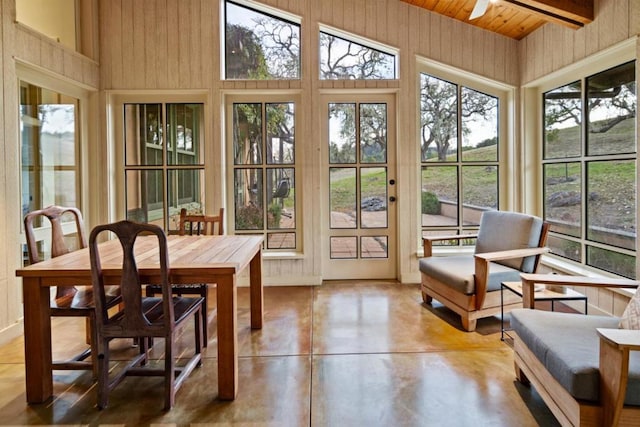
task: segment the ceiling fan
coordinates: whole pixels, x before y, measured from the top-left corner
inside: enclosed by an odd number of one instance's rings
[[[471,14],[468,20],[472,20],[480,17],[484,15],[487,9],[490,0],[476,0],[476,2]]]

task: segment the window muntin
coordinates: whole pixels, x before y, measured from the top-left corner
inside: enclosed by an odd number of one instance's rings
[[[79,163],[79,147],[78,122],[79,100],[63,94],[25,82],[20,82],[20,119],[22,216],[31,211],[54,205],[80,207],[80,187],[78,183],[80,170]]]
[[[636,148],[635,129],[636,99],[635,62],[629,62],[550,91],[543,94],[545,135],[543,168],[544,190],[544,217],[551,225],[551,234],[548,242],[553,254],[587,265],[635,279],[636,213]]]
[[[300,79],[300,25],[295,23],[227,0],[225,4],[225,79],[230,80],[275,80],[284,79],[293,80]]]
[[[396,79],[396,55],[385,52],[376,48],[325,32],[320,31],[319,36],[320,80],[355,80]]]
[[[232,104],[233,162],[234,227],[236,234],[251,233],[249,234],[264,233],[267,249],[276,250],[294,250],[299,249],[295,186],[296,182],[295,171],[296,160],[295,145],[295,102],[237,102]]]
[[[156,103],[144,104],[126,103],[124,107],[125,197],[127,219],[143,222],[154,223],[168,230],[177,230],[179,225],[179,211],[185,207],[189,213],[202,213],[204,209],[204,152],[203,147],[204,105],[200,103]]]
[[[456,233],[462,233],[470,227],[477,227],[483,210],[498,209],[499,181],[498,163],[499,143],[498,135],[499,125],[499,99],[492,95],[421,72],[420,81],[421,192],[421,222],[424,234],[439,234],[444,227]]]

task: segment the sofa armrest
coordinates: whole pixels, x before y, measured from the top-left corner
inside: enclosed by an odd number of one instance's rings
[[[479,310],[483,305],[486,294],[489,272],[489,268],[490,262],[509,259],[540,255],[549,251],[548,247],[534,247],[532,248],[517,249],[511,250],[501,251],[482,253],[474,255],[475,263],[475,270],[476,310]],[[524,293],[524,285],[523,290]]]
[[[600,339],[600,356],[599,360],[600,382],[600,395],[603,412],[603,425],[618,425],[625,398],[628,378],[629,358],[630,351],[640,351],[640,330],[610,329],[597,328]]]
[[[424,257],[428,257],[432,256],[433,246],[433,242],[455,240],[477,238],[478,234],[465,234],[461,235],[449,235],[431,236],[427,236],[423,237],[423,247]]]
[[[526,308],[534,308],[534,292],[535,284],[567,285],[572,286],[598,287],[619,288],[636,288],[640,285],[640,281],[628,279],[601,277],[573,276],[568,275],[548,274],[521,273],[522,288],[523,294],[523,306]]]

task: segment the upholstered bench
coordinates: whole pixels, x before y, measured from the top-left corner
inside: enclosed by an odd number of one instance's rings
[[[575,314],[523,309],[516,309],[511,312],[511,326],[522,341],[556,380],[576,399],[599,403],[599,354],[600,338],[596,328],[618,329],[619,318],[603,316],[576,316]],[[640,352],[632,352],[630,356],[628,381],[625,402],[628,405],[640,406]]]
[[[514,338],[514,363],[518,380],[524,384],[532,384],[550,409],[562,425],[582,426],[619,425],[640,425],[640,350],[640,331],[628,327],[628,308],[621,319],[617,317],[543,311],[527,308],[511,310],[511,326]],[[571,276],[564,280],[562,275],[523,275],[523,284],[530,288],[534,283],[561,284],[563,280],[584,286],[637,287],[638,281],[622,279],[605,279],[581,278]],[[618,329],[621,325],[628,329]]]

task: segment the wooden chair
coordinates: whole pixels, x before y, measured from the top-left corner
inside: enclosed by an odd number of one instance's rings
[[[224,234],[223,218],[224,212],[224,208],[220,208],[218,216],[211,216],[196,214],[188,214],[186,209],[182,208],[180,214],[180,220],[179,224],[178,235],[220,235]],[[208,284],[204,283],[198,284],[190,284],[172,285],[172,293],[179,296],[186,295],[198,295],[204,298],[205,314],[203,318],[203,325],[205,341],[204,345],[207,346],[208,334],[208,321],[207,317],[208,301]],[[162,293],[160,285],[148,285],[146,288],[146,296],[151,297]]]
[[[462,326],[465,331],[475,331],[478,318],[493,316],[500,313],[502,304],[505,313],[514,308],[521,307],[522,301],[520,297],[504,294],[504,301],[501,305],[501,282],[506,281],[519,281],[521,272],[531,273],[536,271],[541,255],[549,250],[545,246],[549,226],[539,218],[521,213],[501,211],[487,211],[482,214],[478,235],[433,236],[423,238],[424,256],[419,265],[422,279],[421,290],[424,303],[430,304],[434,298],[461,316]],[[433,242],[476,238],[475,254],[437,257],[432,256]]]
[[[127,376],[164,376],[165,407],[167,411],[174,405],[176,393],[192,370],[201,364],[201,352],[203,336],[202,323],[204,298],[173,297],[169,277],[169,260],[166,236],[161,228],[151,224],[141,224],[128,221],[121,221],[116,223],[103,225],[95,227],[90,234],[89,243],[93,290],[96,297],[96,319],[99,355],[98,362],[98,393],[97,404],[100,409],[107,407],[109,392],[113,389]],[[120,283],[123,301],[121,312],[111,316],[107,309],[107,298],[104,291],[106,285],[101,265],[98,241],[99,234],[109,231],[114,233],[121,242],[123,255],[122,274]],[[141,283],[134,254],[134,247],[136,240],[141,234],[152,235],[144,238],[154,238],[158,239],[162,297],[143,297]],[[115,338],[135,338],[140,346],[140,353],[110,378],[109,369],[110,356],[109,341]],[[195,354],[181,367],[176,366],[176,341],[180,331],[191,317],[194,317],[195,339]],[[154,368],[145,366],[148,360],[149,344],[152,337],[161,337],[165,340],[164,368]]]
[[[640,426],[640,330],[619,329],[620,318],[600,315],[590,315],[534,310],[534,285],[569,286],[638,289],[639,281],[626,279],[573,276],[554,274],[522,274],[524,308],[511,311],[511,323],[514,340],[514,366],[518,381],[526,385],[532,384],[562,426]]]
[[[78,209],[73,207],[50,206],[43,209],[30,212],[24,217],[24,224],[29,261],[32,264],[42,261],[38,249],[34,226],[37,219],[47,218],[50,222],[51,232],[51,257],[56,257],[71,252],[71,248],[67,245],[67,241],[75,240],[74,250],[86,248],[87,244],[82,215]],[[97,374],[96,357],[97,359],[95,316],[93,292],[89,287],[57,286],[55,297],[51,302],[50,315],[64,317],[87,317],[87,341],[91,346],[81,353],[66,361],[53,361],[52,369],[67,370],[93,370]],[[65,234],[61,218],[70,215],[75,223],[75,236],[71,233]],[[105,301],[105,305],[109,308],[116,306],[120,300],[119,291],[111,288],[111,293]],[[91,363],[85,360],[91,356]]]

